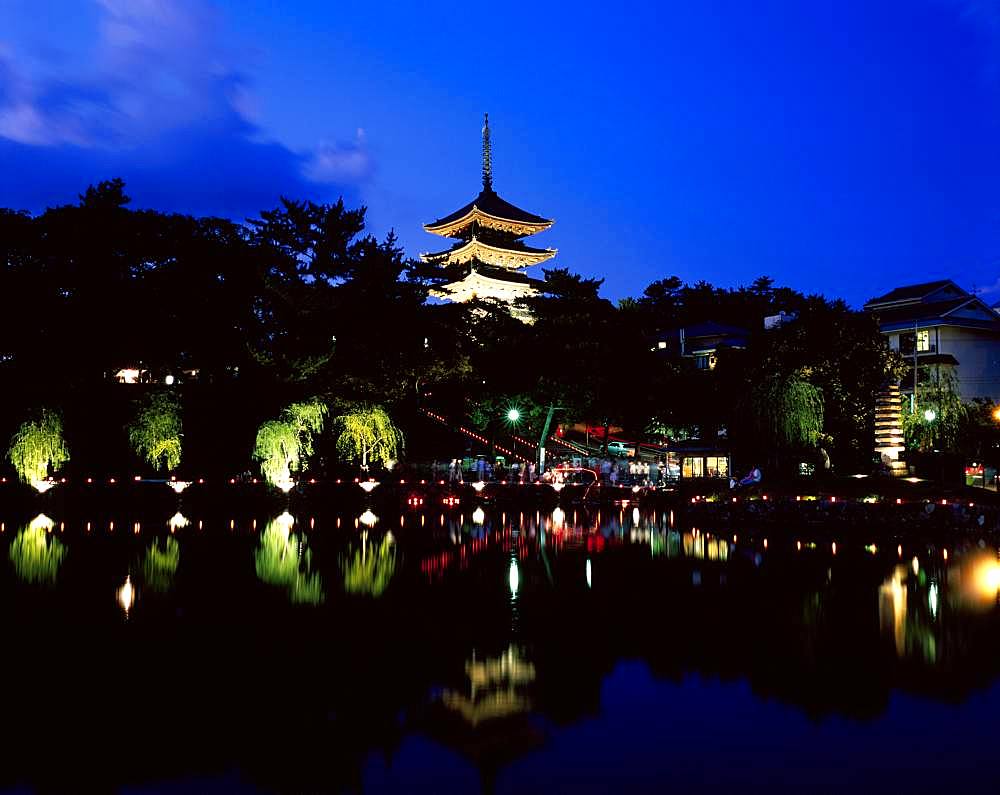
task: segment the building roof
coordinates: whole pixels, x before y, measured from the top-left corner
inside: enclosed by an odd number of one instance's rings
[[[935,281],[898,287],[883,295],[869,300],[865,305],[866,310],[889,304],[918,302],[927,299],[948,286],[962,294],[969,295],[949,279]]]
[[[420,254],[422,261],[444,265],[474,261],[485,262],[495,267],[514,268],[522,268],[542,262],[551,258],[558,252],[554,249],[541,249],[528,246],[519,241],[510,241],[500,245],[492,245],[480,240],[473,236],[470,240],[457,242],[452,248],[442,252]]]
[[[542,226],[546,228],[551,225],[553,221],[528,212],[519,208],[503,199],[490,187],[484,187],[477,197],[466,205],[452,213],[424,226],[427,231],[436,233],[443,228],[446,229],[467,218],[471,222],[474,210],[479,210],[481,214],[500,220],[528,226]]]
[[[1000,317],[979,299],[970,295],[965,297],[927,303],[919,302],[891,306],[874,310],[878,318],[880,329],[884,332],[909,328],[942,325],[949,325],[996,330],[1000,331]]]

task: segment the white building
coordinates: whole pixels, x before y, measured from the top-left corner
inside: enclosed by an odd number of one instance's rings
[[[866,303],[864,308],[877,316],[881,332],[887,336],[890,347],[907,357],[908,362],[915,363],[918,381],[938,372],[950,372],[956,376],[962,399],[987,398],[1000,403],[1000,316],[979,298],[963,290],[949,279],[926,283],[899,287]],[[901,383],[901,392],[912,395],[914,382],[912,367]]]

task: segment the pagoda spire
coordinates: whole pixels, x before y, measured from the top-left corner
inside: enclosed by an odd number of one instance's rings
[[[492,190],[492,162],[490,133],[488,119],[488,113],[484,113],[484,125],[482,129],[483,145],[482,181],[484,190]]]

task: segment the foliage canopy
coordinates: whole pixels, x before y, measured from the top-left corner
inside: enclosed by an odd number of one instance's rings
[[[129,428],[129,441],[135,453],[155,469],[175,470],[181,463],[183,432],[179,400],[173,392],[160,391],[153,394],[140,404],[138,411]]]
[[[8,458],[14,467],[20,480],[25,483],[31,483],[43,480],[48,476],[50,468],[55,471],[69,460],[69,452],[64,439],[62,417],[58,412],[43,409],[37,418],[23,423],[12,438],[8,452]]]
[[[334,418],[333,424],[337,434],[336,449],[339,456],[346,461],[360,461],[364,469],[372,462],[387,465],[398,457],[402,449],[404,437],[385,410],[379,406],[361,405],[341,414]]]

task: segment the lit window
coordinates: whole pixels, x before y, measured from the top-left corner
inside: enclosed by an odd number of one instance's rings
[[[706,458],[706,464],[708,471],[708,476],[713,477],[728,477],[728,458],[724,456],[711,456]]]
[[[707,354],[698,354],[695,358],[696,367],[700,370],[706,370],[711,369],[711,365],[710,356]]]
[[[929,329],[924,329],[922,330],[918,330],[916,336],[916,348],[918,352],[926,352],[930,351],[930,333]]]
[[[684,457],[682,460],[682,477],[686,478],[699,477],[704,477],[704,458],[700,457]]]
[[[657,346],[660,350],[666,349],[667,345],[667,341],[658,341]]]

